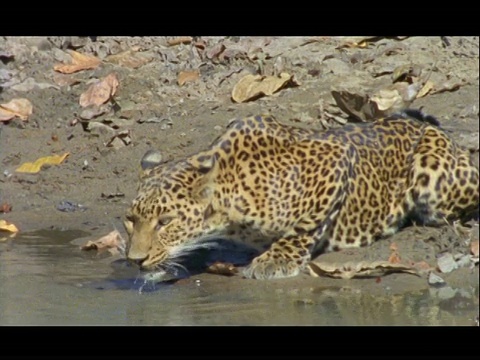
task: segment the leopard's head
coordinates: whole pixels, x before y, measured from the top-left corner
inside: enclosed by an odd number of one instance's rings
[[[142,270],[153,271],[167,270],[178,265],[178,260],[183,256],[200,247],[208,247],[214,244],[207,241],[218,229],[213,203],[215,164],[213,157],[208,157],[199,162],[196,158],[174,163],[161,164],[149,169],[145,169],[139,186],[138,193],[126,215],[124,224],[129,236],[126,252],[127,259],[139,265]]]

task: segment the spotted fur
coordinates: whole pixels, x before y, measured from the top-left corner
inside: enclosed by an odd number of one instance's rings
[[[225,132],[206,150],[182,160],[160,164],[145,170],[138,192],[127,215],[125,225],[130,238],[126,256],[146,270],[157,270],[176,263],[179,258],[199,248],[213,246],[213,239],[220,238],[246,243],[261,252],[244,270],[245,277],[261,279],[289,277],[299,274],[311,259],[320,252],[368,245],[380,238],[395,232],[409,221],[430,225],[438,225],[479,209],[479,172],[470,160],[469,153],[454,143],[439,126],[436,119],[411,110],[372,123],[348,124],[343,127],[324,131],[306,130],[281,124],[269,116],[257,116],[233,121]]]

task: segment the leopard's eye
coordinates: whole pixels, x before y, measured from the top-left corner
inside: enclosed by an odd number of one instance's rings
[[[133,232],[134,222],[134,217],[131,215],[126,215],[125,219],[123,223],[125,228],[127,232],[127,233],[131,234]]]
[[[168,225],[171,222],[172,218],[170,218],[164,217],[166,218],[161,218],[159,219],[155,228],[155,230],[158,230],[164,226]]]

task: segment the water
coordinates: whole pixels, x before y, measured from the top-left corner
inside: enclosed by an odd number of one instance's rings
[[[443,290],[443,295],[436,289],[398,295],[376,296],[348,286],[349,282],[337,281],[334,286],[321,286],[319,279],[306,279],[303,283],[293,279],[273,281],[259,281],[203,274],[173,283],[152,284],[138,278],[137,270],[121,265],[112,266],[111,259],[80,251],[78,246],[70,244],[72,240],[89,234],[79,231],[49,231],[24,234],[0,243],[0,325],[420,325],[474,325],[478,310],[478,288],[471,291],[457,289]]]

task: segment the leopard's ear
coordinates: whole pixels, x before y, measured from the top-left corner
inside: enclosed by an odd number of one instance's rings
[[[198,176],[192,188],[192,197],[199,202],[211,203],[216,179],[219,169],[215,154],[210,154],[206,152],[203,152],[191,158],[189,162],[192,167],[197,171]]]

